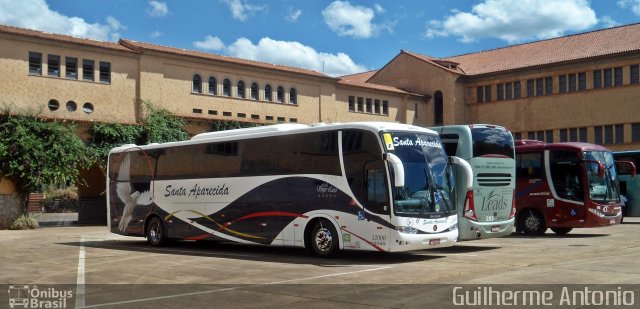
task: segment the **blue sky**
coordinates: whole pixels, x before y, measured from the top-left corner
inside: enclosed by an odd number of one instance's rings
[[[337,76],[381,68],[403,49],[436,57],[445,57],[626,24],[640,22],[640,0],[429,0],[402,1],[397,0],[363,1],[255,0],[40,0],[0,0],[0,24],[9,25],[107,41],[116,41],[121,38],[266,62],[306,68]]]

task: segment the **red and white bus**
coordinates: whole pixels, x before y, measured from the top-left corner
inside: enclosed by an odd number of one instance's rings
[[[556,234],[565,235],[574,228],[598,227],[621,223],[621,204],[616,163],[610,150],[599,145],[583,143],[548,143],[530,140],[516,141],[516,231],[531,235],[542,235],[550,227]],[[629,162],[620,162],[621,165]]]

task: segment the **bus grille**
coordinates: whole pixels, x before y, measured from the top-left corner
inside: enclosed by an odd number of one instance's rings
[[[478,185],[483,186],[493,187],[500,186],[510,186],[512,178],[510,174],[504,173],[478,173],[476,177],[477,179]]]

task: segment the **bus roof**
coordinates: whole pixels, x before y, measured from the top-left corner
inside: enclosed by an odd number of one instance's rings
[[[516,152],[521,152],[541,150],[562,150],[601,151],[610,151],[609,149],[603,146],[595,144],[576,142],[549,143],[544,142],[535,140],[515,140]]]
[[[148,149],[194,144],[241,139],[256,137],[276,136],[302,133],[344,129],[359,129],[368,130],[376,133],[382,130],[403,131],[419,131],[425,133],[437,135],[437,133],[431,129],[405,124],[386,122],[352,122],[348,123],[319,123],[310,125],[300,124],[280,124],[229,130],[203,133],[196,135],[189,140],[175,142],[161,143],[163,144],[154,143],[142,146],[133,144],[122,145],[111,150],[111,152],[117,152],[124,151],[131,148]]]
[[[627,151],[621,151],[613,152],[613,155],[616,156],[635,156],[640,155],[640,150],[631,150]]]

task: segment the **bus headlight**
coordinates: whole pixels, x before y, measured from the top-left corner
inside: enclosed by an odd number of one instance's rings
[[[399,232],[409,234],[414,234],[418,233],[418,229],[414,228],[415,227],[402,226],[398,226],[397,229]]]

